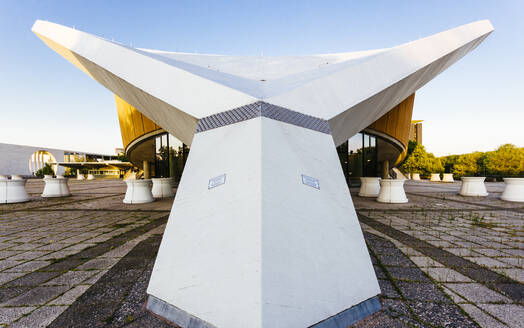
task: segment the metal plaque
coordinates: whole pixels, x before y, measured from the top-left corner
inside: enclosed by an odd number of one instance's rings
[[[225,184],[226,176],[226,174],[222,174],[222,175],[209,179],[208,185],[208,189],[211,189],[221,185]]]
[[[315,178],[305,175],[301,174],[302,179],[302,183],[305,185],[318,189],[320,189],[319,180]]]

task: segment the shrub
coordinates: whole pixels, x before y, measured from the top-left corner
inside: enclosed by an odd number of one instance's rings
[[[35,174],[38,177],[43,178],[45,174],[46,175],[54,175],[55,172],[53,170],[51,166],[47,163],[46,162],[45,166],[38,170]]]

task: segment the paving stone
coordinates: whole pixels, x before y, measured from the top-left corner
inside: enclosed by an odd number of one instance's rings
[[[42,327],[42,328],[46,327],[59,315],[68,307],[66,306],[43,306],[33,311],[33,312],[28,315],[23,317],[19,320],[9,326],[9,328],[13,328]]]
[[[511,327],[519,328],[523,327],[524,319],[524,308],[522,305],[512,304],[479,304],[479,307],[501,320]]]
[[[82,270],[97,269],[101,270],[102,269],[106,269],[110,267],[120,260],[117,258],[96,258],[92,260],[91,260],[76,268],[78,270]]]
[[[13,256],[8,259],[12,260],[32,260],[44,256],[50,252],[48,251],[27,251],[14,256]]]
[[[394,279],[399,280],[411,281],[420,282],[427,282],[427,283],[431,282],[429,278],[421,271],[417,268],[394,267],[387,267],[388,272]]]
[[[29,261],[4,271],[5,272],[32,272],[37,270],[50,264],[52,262],[46,261]]]
[[[460,304],[460,307],[467,313],[483,328],[504,328],[508,327],[508,326],[498,321],[477,307],[471,304]]]
[[[378,279],[378,282],[383,296],[389,298],[400,298],[400,296],[393,286],[391,282],[389,280],[385,279]]]
[[[485,266],[489,268],[506,268],[510,266],[506,263],[502,262],[489,257],[463,257],[465,258],[480,265]]]
[[[452,328],[459,327],[478,327],[476,323],[462,313],[456,305],[452,304],[425,302],[419,302],[407,301],[410,307],[421,320],[437,327],[448,327]]]
[[[507,303],[511,302],[508,298],[480,284],[476,283],[448,283],[444,285],[451,290],[467,299],[469,301],[474,303],[497,302],[502,302]]]
[[[86,280],[84,283],[89,284],[93,284],[97,282],[102,276],[106,274],[108,270],[93,270],[92,272],[96,273],[95,274]]]
[[[20,272],[16,272],[6,273],[2,272],[1,274],[0,272],[0,285],[5,284],[5,283],[17,278],[26,274],[27,273]]]
[[[449,289],[443,286],[441,286],[445,293],[452,299],[454,303],[458,304],[467,302],[467,300],[461,296],[457,294]]]
[[[454,270],[447,268],[422,268],[422,270],[435,280],[441,282],[472,282],[471,279],[461,274]]]
[[[29,307],[25,306],[27,307],[0,307],[0,323],[7,324],[8,324],[28,313],[32,311],[36,307]]]
[[[505,257],[500,257],[496,259],[512,266],[523,268],[524,268],[524,260],[523,258]]]
[[[68,286],[42,286],[33,288],[26,292],[8,301],[1,304],[1,306],[17,306],[38,305],[42,305],[46,303],[57,296],[68,290]]]
[[[89,285],[77,285],[49,303],[49,305],[69,305],[71,304],[91,286]]]
[[[46,285],[66,285],[70,286],[82,283],[84,281],[89,278],[98,273],[98,271],[70,271],[63,274],[43,284]]]
[[[0,271],[2,271],[9,268],[19,265],[25,261],[19,260],[20,261],[12,260],[1,260],[0,263]]]
[[[524,283],[524,271],[523,269],[509,268],[498,268],[494,270],[504,275],[521,283]]]
[[[413,256],[415,257],[410,257],[410,260],[414,262],[418,267],[443,267],[443,265],[438,262],[434,260],[429,257],[423,256]]]

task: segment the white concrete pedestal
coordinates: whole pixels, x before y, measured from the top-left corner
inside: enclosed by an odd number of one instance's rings
[[[19,175],[12,175],[11,178],[11,180],[23,180],[23,177]]]
[[[500,198],[501,199],[506,201],[519,202],[524,202],[524,178],[504,178],[505,188]]]
[[[127,204],[147,203],[155,201],[154,200],[151,190],[151,179],[130,179],[126,180],[127,188],[126,193],[123,202]]]
[[[172,197],[175,195],[172,189],[172,184],[173,178],[152,178],[152,194],[154,198],[163,198]]]
[[[0,204],[5,203],[16,203],[29,201],[29,197],[25,189],[26,180],[22,179],[9,180],[7,179],[0,179]]]
[[[147,309],[183,327],[263,328],[268,327],[328,327],[324,320],[344,324],[349,316],[360,319],[381,308],[376,298],[380,291],[334,143],[331,135],[263,117],[255,118],[195,134],[149,283]]]
[[[431,173],[430,181],[435,182],[439,182],[441,181],[440,177],[440,173]]]
[[[87,176],[87,180],[95,180],[95,176],[92,174],[88,174]]]
[[[405,194],[403,186],[405,181],[406,180],[383,179],[380,182],[380,191],[376,201],[386,203],[404,203],[409,202]]]
[[[77,180],[85,180],[85,176],[82,174],[77,174]]]
[[[62,177],[63,178],[44,178],[45,186],[41,197],[66,197],[71,195],[67,182],[67,179]]]
[[[0,180],[8,180],[8,176],[4,175],[0,175]]]
[[[459,194],[463,196],[487,196],[488,194],[484,183],[485,177],[461,177],[462,183],[461,188]]]
[[[454,182],[453,175],[452,173],[444,173],[443,176],[442,182]]]
[[[419,173],[413,173],[412,176],[412,180],[416,181],[420,181],[421,180],[420,175]]]
[[[359,192],[359,196],[364,197],[376,197],[379,195],[380,187],[380,182],[379,182],[381,178],[377,177],[360,177],[361,183],[360,191]]]

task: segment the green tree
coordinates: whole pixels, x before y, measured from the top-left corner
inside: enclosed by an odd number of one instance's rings
[[[459,155],[458,154],[455,162],[453,166],[452,172],[457,176],[469,176],[480,175],[482,172],[482,162],[484,154],[483,152],[475,152],[467,154]]]
[[[518,148],[511,144],[504,144],[494,151],[487,153],[484,162],[487,170],[490,174],[495,175],[518,176],[524,175],[524,148]]]
[[[38,177],[43,178],[45,174],[46,175],[54,175],[55,173],[52,168],[47,162],[45,165],[45,166],[38,170],[35,174]]]
[[[440,159],[436,158],[432,153],[428,153],[422,145],[416,144],[411,153],[406,158],[400,167],[405,173],[419,173],[426,176],[432,173],[440,173],[444,171],[444,168]]]

